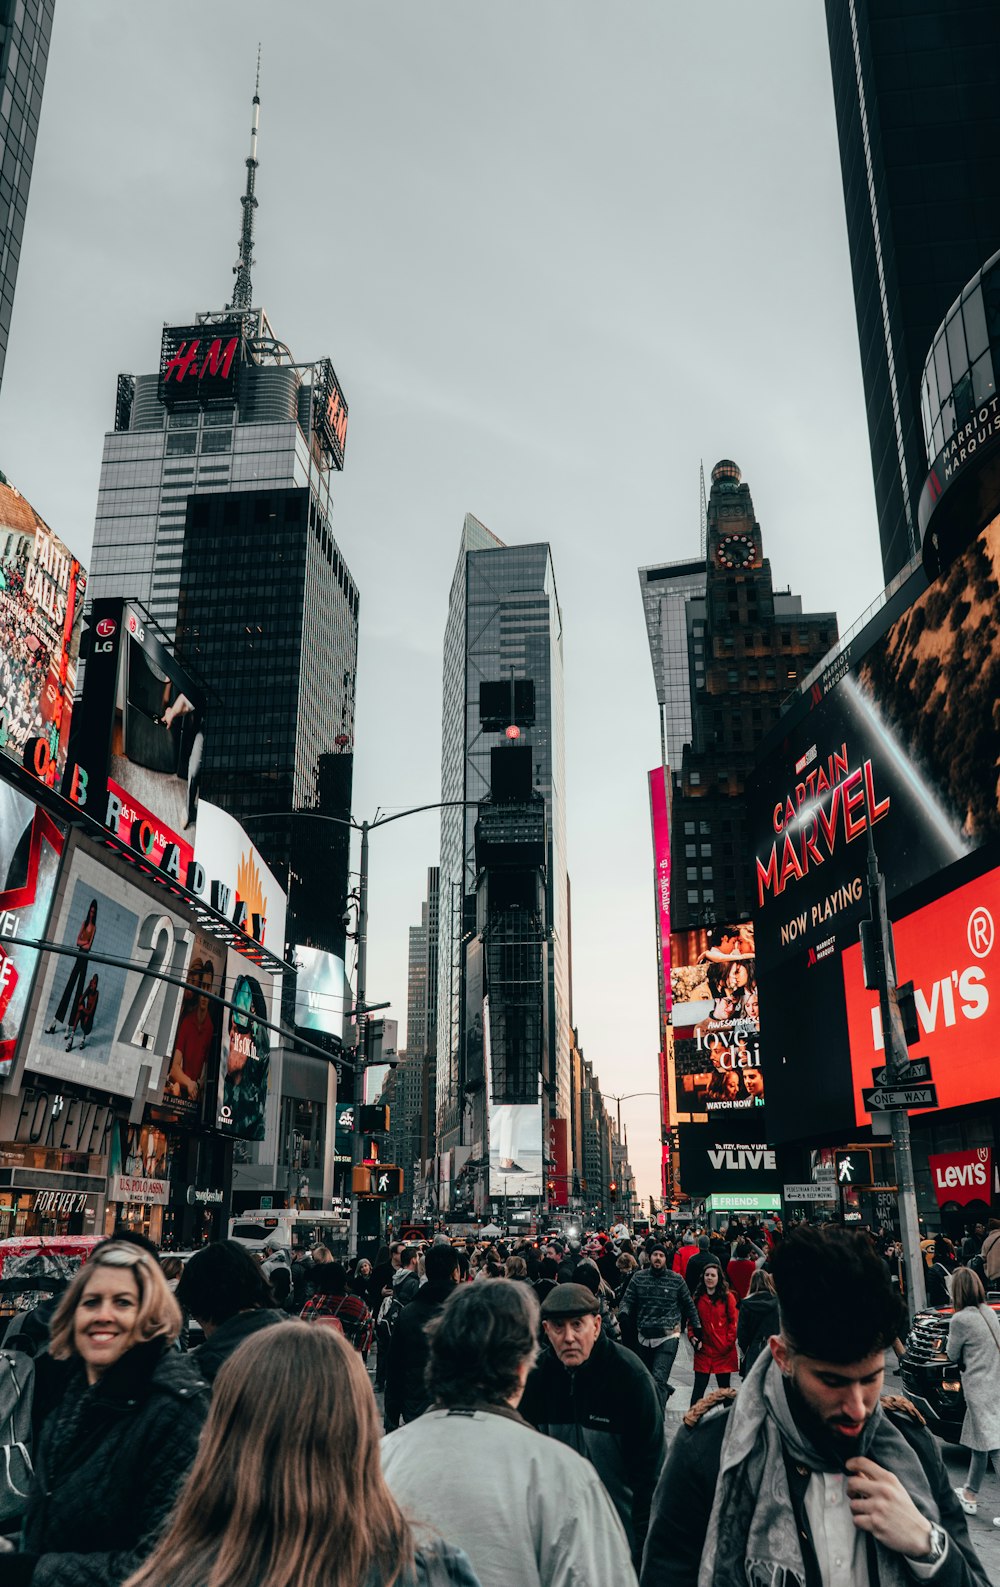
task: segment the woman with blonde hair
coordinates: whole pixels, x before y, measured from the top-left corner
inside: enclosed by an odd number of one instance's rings
[[[159,1545],[126,1587],[480,1587],[465,1554],[440,1541],[418,1544],[383,1480],[380,1459],[380,1430],[371,1385],[359,1356],[336,1331],[294,1322],[247,1339],[220,1371],[198,1457]]]
[[[172,1347],[181,1329],[182,1315],[156,1258],[135,1244],[113,1241],[98,1247],[72,1279],[52,1317],[48,1354],[36,1359],[36,1413],[43,1418],[34,1438],[34,1473],[18,1552],[0,1555],[0,1585],[26,1587],[35,1579],[46,1587],[117,1587],[147,1555],[193,1462],[210,1395],[195,1368]]]

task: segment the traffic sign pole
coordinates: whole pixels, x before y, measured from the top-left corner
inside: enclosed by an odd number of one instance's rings
[[[887,910],[885,882],[879,871],[872,830],[874,816],[871,778],[865,778],[865,796],[867,820],[867,873],[870,915],[862,930],[863,958],[867,947],[866,984],[878,990],[888,1086],[905,1088],[909,1061],[904,1018],[896,992],[896,975],[892,929]],[[926,1307],[926,1290],[912,1158],[909,1115],[902,1106],[890,1112],[897,1184],[901,1234],[907,1277],[907,1302],[910,1315]]]

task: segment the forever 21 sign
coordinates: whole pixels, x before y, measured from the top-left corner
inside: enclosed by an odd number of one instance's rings
[[[229,321],[219,324],[204,323],[195,327],[165,328],[161,348],[160,381],[160,399],[167,407],[179,402],[236,401],[237,381],[242,357],[243,329],[240,321]]]

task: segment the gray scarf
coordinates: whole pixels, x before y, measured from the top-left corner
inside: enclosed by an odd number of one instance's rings
[[[719,1474],[697,1587],[805,1587],[806,1574],[784,1457],[815,1472],[839,1469],[808,1442],[793,1418],[778,1366],[769,1352],[763,1352],[753,1366],[730,1416],[722,1448]],[[857,1450],[897,1476],[919,1510],[929,1521],[939,1522],[939,1512],[920,1459],[878,1405],[867,1423]],[[875,1541],[880,1587],[905,1587],[913,1581],[901,1556]]]

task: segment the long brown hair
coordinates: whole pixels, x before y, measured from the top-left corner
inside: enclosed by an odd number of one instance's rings
[[[264,1329],[246,1340],[219,1372],[198,1454],[161,1542],[125,1587],[357,1587],[374,1572],[383,1587],[391,1587],[414,1559],[411,1531],[383,1480],[375,1402],[367,1372],[359,1356],[336,1331],[291,1322]]]

